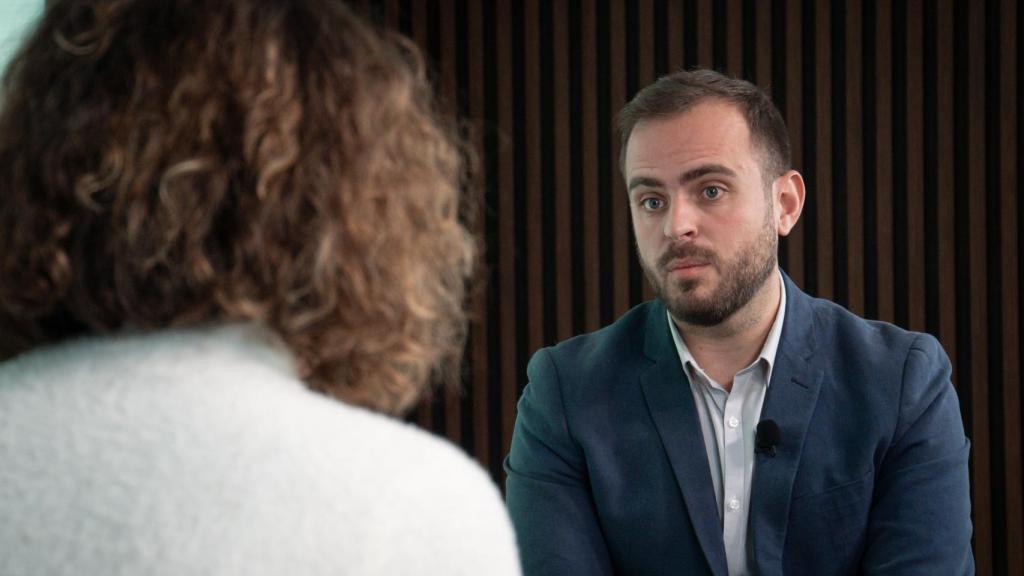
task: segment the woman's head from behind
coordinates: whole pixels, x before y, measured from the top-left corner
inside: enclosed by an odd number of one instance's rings
[[[273,330],[296,356],[302,376],[312,387],[351,402],[395,414],[406,410],[434,377],[457,370],[465,335],[463,292],[474,258],[474,244],[460,220],[461,149],[435,111],[417,50],[366,25],[338,0],[59,0],[50,4],[39,26],[9,66],[0,103],[0,355],[7,358],[37,346],[81,334],[232,321],[255,321]]]

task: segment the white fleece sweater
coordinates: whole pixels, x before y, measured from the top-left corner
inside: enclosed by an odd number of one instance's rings
[[[479,467],[450,443],[394,419],[349,406],[307,390],[296,377],[289,355],[253,327],[230,326],[77,340],[33,351],[0,365],[0,575],[366,575],[518,575],[519,571],[513,533],[496,487]]]

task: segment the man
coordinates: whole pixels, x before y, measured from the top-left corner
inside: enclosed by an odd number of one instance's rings
[[[642,90],[621,112],[622,160],[640,261],[659,299],[636,307],[609,327],[539,351],[531,360],[507,465],[507,498],[527,575],[676,574],[973,574],[966,440],[946,355],[933,337],[856,317],[835,304],[807,296],[777,268],[777,244],[797,223],[806,195],[800,174],[790,169],[788,136],[780,115],[766,94],[750,84],[706,70],[673,74]]]

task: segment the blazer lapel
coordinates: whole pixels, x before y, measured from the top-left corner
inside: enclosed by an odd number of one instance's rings
[[[753,481],[751,509],[748,527],[752,544],[753,562],[759,574],[782,574],[782,555],[786,536],[792,491],[809,423],[815,408],[822,382],[824,372],[810,362],[816,346],[815,321],[809,297],[798,289],[785,275],[788,307],[771,380],[762,409],[761,420],[774,420],[779,426],[780,440],[775,457],[762,454],[756,456]]]
[[[652,307],[646,331],[645,354],[656,363],[640,375],[640,381],[646,402],[684,499],[690,520],[712,572],[717,575],[724,576],[728,573],[719,515],[699,420],[688,381],[683,371],[669,331],[664,307],[660,304]]]

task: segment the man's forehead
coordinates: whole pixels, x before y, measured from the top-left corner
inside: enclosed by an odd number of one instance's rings
[[[645,119],[637,123],[631,133],[627,145],[624,164],[626,169],[651,162],[658,163],[667,159],[679,162],[691,157],[697,158],[707,154],[713,156],[722,154],[746,156],[753,154],[750,145],[750,133],[744,116],[736,105],[718,100],[710,100],[696,104],[686,111],[669,116]]]
[[[716,99],[709,99],[697,103],[684,111],[678,113],[641,119],[634,127],[631,133],[629,142],[632,143],[635,136],[656,131],[678,132],[679,138],[701,136],[718,137],[729,136],[733,139],[749,140],[749,130],[743,111],[736,104]]]

